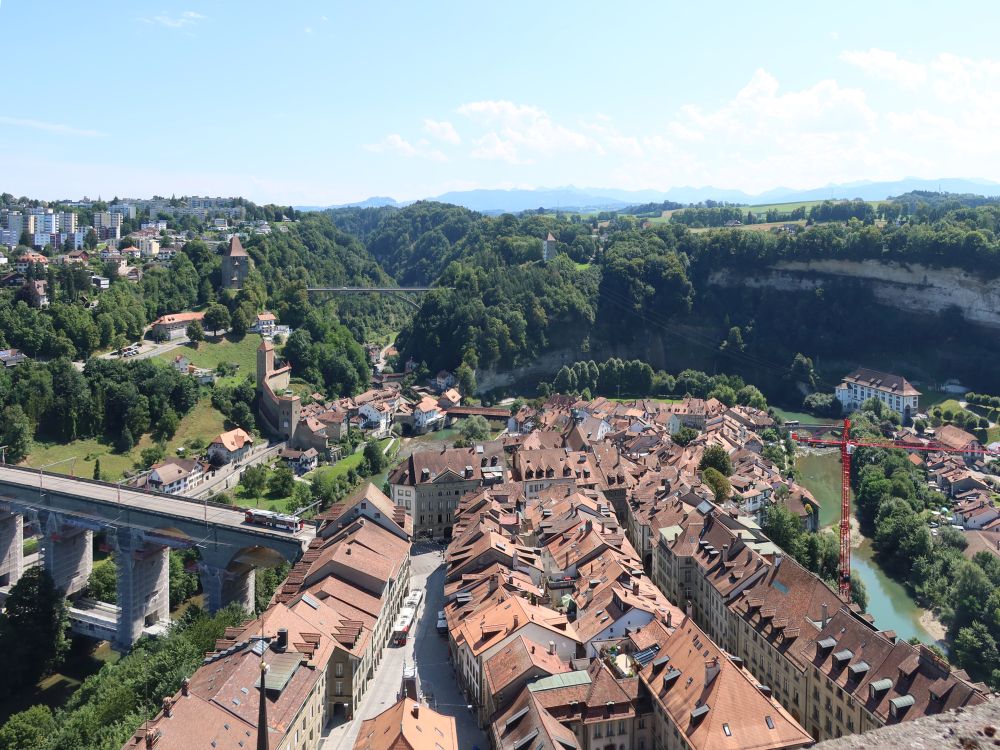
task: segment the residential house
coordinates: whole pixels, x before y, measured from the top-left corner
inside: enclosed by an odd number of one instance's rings
[[[25,289],[29,302],[32,307],[41,309],[49,307],[48,284],[47,280],[27,280]]]
[[[482,609],[458,625],[450,633],[457,677],[481,716],[485,697],[486,685],[484,664],[520,636],[532,642],[548,644],[549,652],[567,661],[577,656],[580,643],[573,626],[565,616],[553,610],[532,604],[516,595]]]
[[[241,462],[253,448],[253,439],[251,435],[241,428],[235,428],[216,437],[208,447],[207,456],[213,465],[222,465]]]
[[[982,455],[983,445],[975,436],[953,425],[944,425],[936,429],[936,442],[956,452],[960,452],[965,459],[967,463],[971,463]]]
[[[281,449],[278,454],[280,458],[286,461],[296,474],[301,475],[313,470],[318,464],[318,458],[319,454],[315,448],[309,448],[305,450],[297,450],[285,447]]]
[[[171,494],[180,494],[201,484],[205,475],[206,467],[198,460],[173,458],[153,465],[147,479],[147,486],[158,491]]]
[[[439,398],[437,403],[440,408],[446,411],[451,408],[461,406],[461,396],[458,390],[454,388],[448,388]]]
[[[277,318],[273,313],[265,311],[257,315],[253,330],[264,336],[270,337],[274,335],[277,322]]]
[[[16,366],[28,358],[20,350],[9,348],[7,349],[0,349],[0,365],[6,368],[11,368]]]
[[[164,315],[152,322],[152,338],[167,341],[177,340],[186,337],[187,326],[196,321],[200,322],[204,320],[205,312],[184,312],[173,314]]]
[[[338,714],[350,718],[371,684],[391,635],[393,623],[410,586],[410,541],[384,526],[370,521],[369,516],[362,514],[342,524],[336,519],[324,522],[317,536],[274,596],[273,604],[284,604],[308,616],[310,612],[334,613],[339,623],[336,648],[329,659],[328,701],[331,715]]]
[[[231,750],[258,746],[258,731],[267,732],[266,746],[280,750],[303,750],[317,746],[329,715],[326,701],[327,681],[325,666],[314,661],[317,654],[324,655],[333,638],[320,632],[301,634],[269,623],[276,618],[265,615],[262,620],[244,629],[230,629],[191,677],[184,680],[178,693],[163,699],[163,708],[154,718],[143,723],[125,744],[122,750],[192,750],[196,748],[215,748]],[[266,727],[257,725],[261,715],[266,716]],[[318,630],[309,624],[300,630]]]
[[[484,722],[497,713],[508,708],[521,693],[525,686],[541,678],[572,671],[570,663],[562,659],[558,654],[550,652],[547,645],[536,643],[522,636],[518,636],[505,647],[488,659],[484,665],[486,685],[485,698],[481,718]]]
[[[438,393],[443,393],[457,384],[457,380],[454,374],[446,370],[440,370],[431,382]]]
[[[16,272],[22,274],[27,273],[28,269],[34,266],[40,266],[44,268],[49,265],[49,260],[46,256],[36,252],[26,252],[19,256],[15,261],[14,268]]]

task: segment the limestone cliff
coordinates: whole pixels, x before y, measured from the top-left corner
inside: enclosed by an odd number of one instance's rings
[[[920,313],[937,313],[951,306],[958,306],[966,319],[992,329],[1000,329],[1000,278],[986,279],[959,268],[933,268],[921,265],[874,261],[819,260],[815,261],[782,261],[750,273],[728,269],[714,272],[709,277],[709,284],[724,286],[746,286],[784,291],[804,291],[823,286],[830,278],[851,278],[868,282],[876,299],[886,305]]]

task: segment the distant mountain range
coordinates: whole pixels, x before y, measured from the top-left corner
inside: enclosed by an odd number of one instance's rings
[[[668,201],[686,204],[711,200],[752,205],[771,203],[836,199],[881,200],[915,190],[937,192],[1000,195],[1000,182],[957,178],[928,179],[906,178],[901,180],[880,182],[864,181],[829,185],[820,188],[800,190],[785,188],[777,188],[757,194],[751,194],[738,190],[711,187],[675,187],[665,191],[649,190],[632,191],[609,188],[580,188],[572,187],[500,190],[486,189],[448,192],[428,199],[458,205],[484,213],[518,212],[540,208],[585,211],[621,209],[632,205]],[[296,210],[322,210],[330,208],[396,206],[406,206],[415,201],[400,202],[388,197],[372,197],[360,202],[330,206],[296,206]]]

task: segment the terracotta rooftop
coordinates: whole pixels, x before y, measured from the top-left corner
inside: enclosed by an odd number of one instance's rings
[[[757,682],[749,672],[738,666],[689,619],[671,634],[663,631],[657,658],[641,671],[640,676],[655,701],[659,704],[693,750],[730,750],[780,748],[791,748],[812,743],[812,738],[778,702],[758,688]]]
[[[241,449],[249,442],[252,446],[253,439],[251,435],[240,427],[223,433],[214,439],[212,445],[222,445],[227,451],[231,453]]]
[[[353,750],[458,750],[456,723],[453,717],[443,715],[409,698],[404,698],[373,718],[363,721]]]

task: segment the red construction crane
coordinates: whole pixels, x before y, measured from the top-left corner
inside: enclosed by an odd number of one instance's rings
[[[910,443],[904,440],[886,440],[882,441],[852,440],[850,436],[850,419],[844,419],[841,439],[829,439],[819,438],[807,433],[791,432],[791,438],[804,444],[839,447],[841,451],[842,478],[841,497],[841,514],[839,530],[840,553],[838,582],[840,596],[846,603],[850,603],[851,589],[850,489],[851,467],[851,457],[856,447],[871,447],[897,449],[912,451],[975,454],[1000,458],[1000,451],[993,451],[986,449],[954,449],[935,442]],[[836,429],[839,425],[808,425],[814,428]]]

